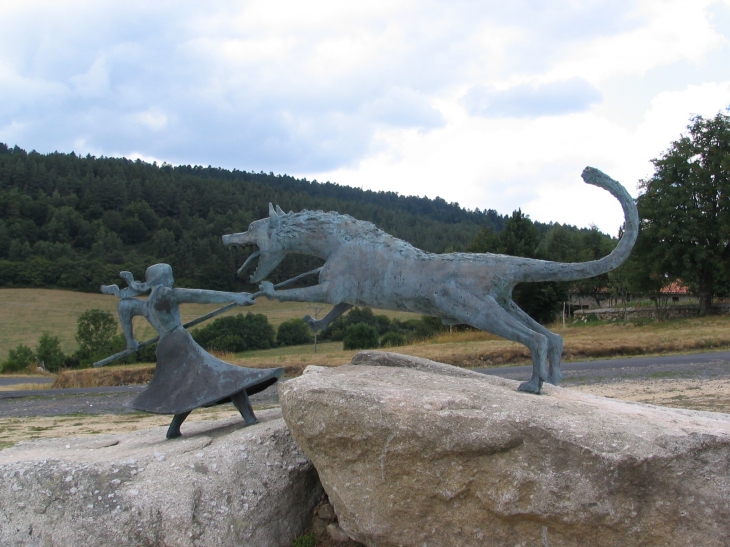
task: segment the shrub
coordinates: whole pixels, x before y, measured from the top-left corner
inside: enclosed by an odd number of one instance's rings
[[[402,334],[398,332],[391,331],[382,336],[379,344],[383,347],[392,347],[401,346],[406,343],[406,337]]]
[[[309,344],[313,342],[313,335],[311,329],[302,319],[295,318],[286,321],[279,325],[277,333],[277,343],[281,346],[287,346]]]
[[[63,362],[63,368],[68,369],[75,369],[80,368],[81,364],[79,359],[77,355],[73,353],[73,355],[66,356]]]
[[[392,331],[399,332],[405,335],[409,338],[416,339],[422,339],[430,337],[445,329],[440,319],[428,316],[422,316],[418,319],[409,319],[402,321],[395,319],[392,323]]]
[[[253,314],[249,312],[245,316],[241,314],[219,318],[203,328],[194,330],[192,334],[196,342],[206,349],[215,349],[221,351],[230,351],[237,352],[255,349],[268,349],[276,345],[274,328],[269,324],[265,314]],[[219,347],[223,344],[227,347]]]
[[[117,322],[110,312],[97,309],[90,309],[80,315],[77,321],[77,331],[75,337],[79,345],[77,356],[82,366],[90,364],[97,360],[108,356],[121,349],[117,340],[115,340],[117,328]]]
[[[320,335],[320,339],[325,340],[339,341],[344,339],[347,328],[351,325],[361,323],[374,327],[380,336],[393,329],[393,323],[386,315],[374,315],[372,309],[367,307],[361,308],[355,307],[346,314],[334,320]]]
[[[138,351],[136,356],[138,362],[156,362],[156,355],[157,343],[145,347]]]
[[[378,334],[374,326],[363,323],[358,323],[347,327],[343,345],[344,349],[368,349],[378,347]]]
[[[31,349],[23,344],[20,344],[14,349],[9,350],[8,357],[2,364],[2,372],[7,373],[17,372],[28,368],[35,363],[34,355]]]
[[[206,349],[213,351],[213,350],[221,352],[230,352],[234,353],[247,350],[247,346],[243,337],[230,334],[221,336],[209,341]]]
[[[57,371],[64,365],[65,356],[60,347],[60,339],[56,336],[52,336],[47,332],[43,332],[38,342],[35,353],[38,360],[43,362],[46,369],[50,371]]]

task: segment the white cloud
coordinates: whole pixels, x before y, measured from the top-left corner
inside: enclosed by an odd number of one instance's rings
[[[105,95],[109,90],[109,70],[106,60],[104,56],[101,56],[96,59],[85,73],[72,76],[70,80],[77,94],[82,97],[99,97]]]
[[[159,131],[168,126],[168,118],[162,110],[153,107],[145,111],[137,113],[134,117],[141,124],[154,131]]]
[[[593,104],[601,102],[602,97],[600,91],[581,78],[573,78],[569,80],[533,85],[523,84],[504,89],[498,89],[481,85],[472,87],[463,98],[462,102],[470,114],[477,116],[492,117],[533,117],[547,115],[557,115],[586,110]]]
[[[127,156],[278,172],[403,193],[444,197],[470,208],[495,208],[505,214],[520,206],[535,218],[585,224],[593,222],[613,232],[620,221],[620,211],[603,207],[606,196],[580,183],[580,172],[588,163],[605,170],[633,190],[636,180],[650,173],[650,160],[680,134],[691,113],[713,114],[727,103],[727,82],[713,78],[688,81],[690,70],[678,71],[670,89],[659,89],[638,107],[635,98],[602,89],[614,77],[640,84],[641,75],[657,67],[697,67],[726,60],[728,31],[719,22],[730,6],[705,0],[614,0],[535,2],[403,0],[366,2],[229,0],[104,3],[70,0],[66,2],[6,2],[0,5],[0,140],[30,149]],[[646,110],[643,122],[626,127],[609,113],[632,107]]]
[[[571,53],[557,63],[548,73],[549,79],[563,79],[580,76],[594,83],[598,83],[612,76],[627,74],[642,74],[652,68],[686,59],[694,63],[700,63],[710,51],[727,42],[727,38],[720,35],[712,26],[708,12],[708,6],[714,3],[710,0],[676,0],[664,1],[646,0],[639,3],[630,15],[635,18],[645,20],[644,24],[635,29],[573,45]]]

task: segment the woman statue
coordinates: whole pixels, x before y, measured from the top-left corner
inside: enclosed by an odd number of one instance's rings
[[[172,268],[167,264],[155,264],[146,270],[145,283],[136,282],[128,271],[120,274],[130,285],[121,291],[114,285],[102,287],[102,293],[119,295],[118,311],[128,348],[136,350],[139,344],[133,337],[132,317],[139,315],[144,316],[160,335],[156,353],[157,363],[153,378],[147,388],[128,404],[131,408],[153,413],[174,415],[166,435],[169,439],[179,437],[181,425],[193,409],[232,402],[248,426],[257,422],[248,396],[259,392],[274,384],[282,375],[285,369],[253,369],[231,365],[214,357],[197,344],[182,325],[179,309],[180,303],[225,303],[234,302],[239,305],[251,305],[255,302],[248,293],[234,293],[205,290],[173,288]],[[151,291],[146,301],[132,297]]]

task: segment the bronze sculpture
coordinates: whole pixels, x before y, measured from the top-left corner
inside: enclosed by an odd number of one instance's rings
[[[602,259],[582,263],[568,264],[486,253],[482,254],[454,253],[439,255],[425,252],[387,234],[370,223],[357,220],[349,216],[315,211],[288,213],[270,206],[270,217],[253,222],[247,232],[222,236],[224,245],[255,245],[257,249],[242,266],[241,271],[258,258],[258,266],[251,278],[251,282],[260,282],[290,253],[314,255],[326,260],[316,286],[277,291],[269,282],[261,283],[260,288],[267,297],[285,301],[322,302],[336,305],[322,321],[304,318],[315,331],[326,327],[331,321],[354,305],[413,312],[441,318],[444,324],[466,324],[520,343],[531,349],[533,372],[530,380],[520,385],[520,390],[539,394],[544,381],[557,385],[561,379],[560,362],[563,344],[562,338],[533,320],[511,300],[512,290],[519,282],[566,281],[592,277],[616,268],[628,257],[638,234],[638,214],[633,199],[621,185],[597,169],[587,167],[581,175],[585,182],[605,189],[620,201],[625,217],[624,233],[615,250]]]
[[[171,439],[180,436],[180,426],[193,409],[231,402],[238,409],[247,426],[257,422],[248,396],[259,392],[276,383],[284,372],[283,368],[259,370],[231,365],[211,355],[196,343],[182,325],[179,309],[179,303],[222,303],[233,302],[239,305],[250,305],[255,302],[248,293],[234,293],[204,290],[173,288],[172,268],[166,264],[156,264],[147,269],[144,283],[135,281],[130,272],[123,272],[119,275],[128,282],[128,287],[121,290],[115,285],[102,287],[102,292],[119,296],[118,312],[129,350],[136,350],[139,345],[133,336],[132,317],[139,315],[145,317],[160,335],[157,350],[157,364],[153,378],[148,387],[128,404],[131,408],[153,413],[174,415],[166,436]],[[147,300],[133,298],[149,291]]]

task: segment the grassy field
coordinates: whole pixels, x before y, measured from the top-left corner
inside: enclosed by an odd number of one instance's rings
[[[22,343],[34,348],[39,338],[44,331],[60,338],[63,353],[71,353],[78,348],[74,338],[77,318],[85,311],[96,308],[110,311],[116,316],[117,298],[107,295],[58,290],[36,289],[0,289],[0,361],[6,359],[8,351]],[[284,304],[259,297],[255,306],[236,308],[222,315],[234,315],[238,313],[264,313],[268,318],[270,323],[275,327],[287,319],[315,314],[312,305],[301,303],[288,303]],[[184,304],[181,308],[182,320],[186,322],[220,307],[215,305]],[[137,317],[134,322],[137,340],[143,340],[153,337],[156,333],[143,318]],[[393,318],[397,317],[401,319],[414,316],[400,312],[379,312]],[[320,305],[319,317],[323,317],[332,307]]]
[[[565,345],[563,357],[565,361],[612,357],[719,350],[730,348],[730,316],[712,317],[656,322],[617,324],[591,323],[563,328],[558,323],[550,328],[564,337]],[[3,289],[0,293],[0,357],[4,358],[8,350],[21,342],[33,346],[44,329],[61,338],[64,351],[70,352],[75,349],[74,335],[76,317],[86,309],[99,308],[114,311],[117,299],[108,296],[65,291],[26,289]],[[463,367],[479,367],[529,363],[529,352],[523,346],[486,333],[472,331],[447,333],[412,345],[389,349],[396,352],[423,357]],[[272,367],[285,367],[287,376],[296,376],[308,365],[336,366],[349,362],[356,351],[343,351],[341,342],[319,343],[316,355],[312,346],[297,346],[223,355],[219,357],[229,362],[253,368]],[[115,367],[98,371],[77,371],[57,387],[133,383],[147,377],[150,369],[143,373],[138,366],[132,366],[124,373],[125,367]],[[248,312],[265,313],[274,326],[287,319],[313,313],[308,304],[281,303],[260,298],[255,306],[237,309],[229,313]],[[217,306],[185,305],[183,321],[187,321],[211,310]],[[139,317],[139,322],[138,339],[154,336],[154,331]],[[410,314],[385,311],[388,316],[404,318]],[[320,310],[320,318],[330,309]]]

